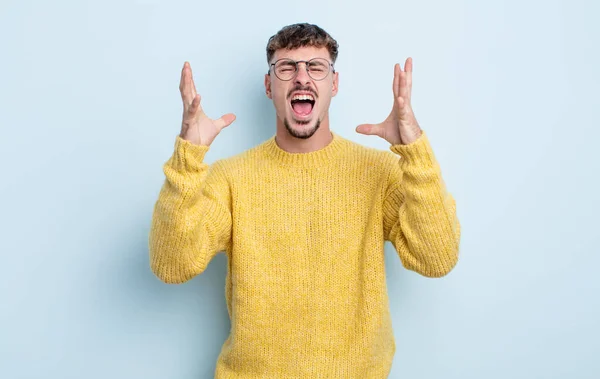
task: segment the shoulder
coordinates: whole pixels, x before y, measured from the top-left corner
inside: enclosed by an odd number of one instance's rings
[[[268,141],[264,141],[250,148],[225,158],[218,159],[212,164],[213,170],[221,173],[228,177],[234,177],[241,172],[247,172],[251,169],[260,165],[262,158],[262,147]]]
[[[346,154],[348,154],[348,158],[360,165],[366,165],[372,168],[380,168],[388,173],[391,166],[396,166],[400,157],[391,151],[363,145],[359,143],[340,136],[347,147]]]

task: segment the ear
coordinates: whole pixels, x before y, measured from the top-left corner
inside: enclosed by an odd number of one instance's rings
[[[338,90],[339,82],[339,73],[336,71],[334,74],[332,88],[332,97],[333,97],[337,94]]]
[[[271,86],[271,78],[269,74],[265,74],[265,80],[264,85],[265,83],[265,88],[266,96],[270,99],[272,99]]]

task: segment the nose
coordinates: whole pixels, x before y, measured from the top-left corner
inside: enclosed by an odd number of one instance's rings
[[[296,83],[304,84],[305,83],[309,83],[311,80],[310,76],[308,75],[307,66],[305,62],[302,62],[298,63],[298,69],[296,73],[295,80]]]

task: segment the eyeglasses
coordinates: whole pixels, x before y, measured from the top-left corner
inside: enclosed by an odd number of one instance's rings
[[[296,61],[286,58],[282,58],[273,63],[269,67],[269,72],[273,66],[276,77],[283,81],[288,81],[295,77],[298,71],[298,63],[305,63],[306,69],[308,74],[312,79],[317,81],[325,79],[329,73],[331,66],[331,68],[335,74],[335,70],[332,64],[327,59],[321,58],[316,58],[306,61]]]

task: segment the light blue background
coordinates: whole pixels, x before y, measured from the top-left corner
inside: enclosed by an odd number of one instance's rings
[[[263,93],[266,40],[284,25],[307,21],[324,27],[339,41],[340,92],[331,105],[332,129],[348,139],[387,150],[387,142],[353,132],[358,123],[383,121],[391,108],[393,64],[414,58],[413,108],[420,123],[429,135],[449,190],[455,195],[463,231],[460,262],[451,274],[441,279],[427,279],[404,269],[390,244],[386,245],[388,282],[397,348],[390,378],[597,378],[600,374],[600,311],[599,152],[599,4],[592,1],[378,1],[354,3],[254,1],[246,4],[221,1],[2,1],[0,8],[0,209],[0,378],[211,378],[219,351],[230,329],[224,299],[225,255],[219,255],[202,275],[181,286],[163,284],[149,271],[147,241],[153,206],[163,181],[162,164],[170,157],[181,120],[179,77],[183,61],[190,60],[206,112],[214,118],[231,111],[239,118],[216,139],[206,159],[210,162],[241,152],[269,138],[276,130],[273,106]]]

